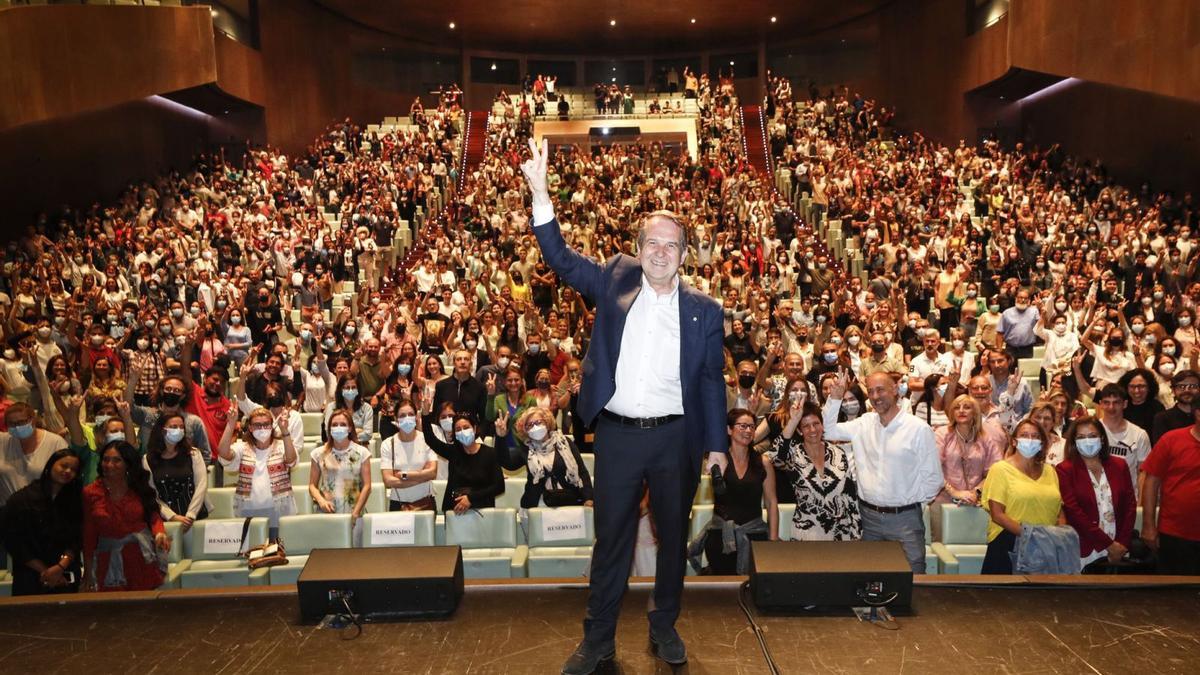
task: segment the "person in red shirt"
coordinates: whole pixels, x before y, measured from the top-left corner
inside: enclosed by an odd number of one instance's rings
[[[216,462],[218,445],[225,428],[230,407],[230,400],[224,395],[228,382],[228,370],[217,364],[206,370],[201,385],[194,382],[191,368],[195,347],[194,339],[189,339],[184,345],[181,352],[181,361],[188,365],[179,370],[186,389],[191,389],[191,395],[186,397],[184,409],[202,421],[212,449],[211,457],[207,459],[206,464]],[[218,471],[216,475],[218,483],[215,487],[220,487],[222,472]]]
[[[1145,478],[1141,493],[1143,510],[1143,528],[1141,536],[1152,549],[1158,551],[1158,571],[1165,574],[1186,575],[1200,575],[1200,495],[1200,407],[1193,410],[1194,425],[1169,431],[1162,436],[1142,465]],[[1157,523],[1154,516],[1157,510]]]

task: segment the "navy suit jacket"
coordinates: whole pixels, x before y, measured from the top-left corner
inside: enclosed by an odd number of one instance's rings
[[[615,373],[627,314],[642,287],[642,271],[639,259],[623,254],[615,255],[602,265],[570,249],[563,238],[557,220],[533,228],[544,258],[556,274],[595,304],[596,316],[590,344],[582,363],[583,373],[577,408],[587,423],[591,423],[615,393]],[[697,468],[705,452],[723,452],[727,451],[726,409],[723,342],[724,330],[722,307],[713,299],[686,285],[680,279],[678,301],[680,316],[680,366],[686,445]]]

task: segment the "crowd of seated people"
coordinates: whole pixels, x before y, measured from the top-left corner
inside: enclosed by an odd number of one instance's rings
[[[277,520],[308,498],[319,511],[364,515],[373,449],[378,440],[389,509],[464,511],[491,506],[504,488],[503,471],[523,468],[529,480],[521,506],[589,504],[594,494],[582,459],[591,451],[589,430],[574,413],[594,316],[587,299],[557,280],[530,234],[519,164],[533,127],[526,113],[493,117],[486,156],[458,190],[455,158],[463,111],[444,101],[413,116],[416,128],[371,132],[342,121],[295,157],[260,148],[237,160],[202,154],[192,168],[132,186],[115,202],[41,219],[9,244],[5,255],[0,468],[3,540],[26,593],[151,588],[161,580],[164,520],[188,528],[207,514],[205,465],[219,463],[237,474],[236,513]],[[987,571],[1002,572],[1024,529],[1067,525],[1079,534],[1079,570],[1137,569],[1200,572],[1197,389],[1195,206],[1191,197],[1118,186],[1099,166],[1050,150],[985,143],[947,148],[916,134],[894,134],[886,109],[843,91],[793,101],[787,81],[772,78],[767,127],[777,173],[760,176],[745,157],[732,80],[715,91],[686,70],[684,87],[698,96],[699,153],[694,158],[651,143],[555,148],[547,178],[567,243],[595,259],[634,253],[639,215],[668,208],[690,224],[682,277],[723,305],[733,485],[698,544],[712,571],[742,570],[737,540],[719,541],[727,521],[754,538],[853,539],[863,536],[857,514],[859,471],[817,407],[836,398],[838,426],[871,411],[866,378],[890,375],[903,413],[933,428],[945,486],[931,504],[983,508],[990,522]],[[862,261],[861,276],[824,245],[821,232],[834,220]],[[756,500],[796,506],[784,527],[747,507]],[[309,460],[308,492],[294,495],[287,468]],[[306,441],[301,413],[322,413],[321,442]],[[438,496],[429,489],[441,463],[453,488]],[[401,233],[417,247],[401,252]]]

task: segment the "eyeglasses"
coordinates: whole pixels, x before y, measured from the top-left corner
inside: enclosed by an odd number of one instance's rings
[[[750,430],[754,428],[754,424],[748,423],[736,423],[732,426],[736,429],[741,430]]]
[[[1173,385],[1173,389],[1184,390],[1200,390],[1200,384],[1188,384],[1182,383],[1180,384]]]

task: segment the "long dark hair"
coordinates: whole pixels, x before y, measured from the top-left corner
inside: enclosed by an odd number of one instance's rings
[[[65,448],[54,452],[47,460],[39,480],[40,487],[45,499],[53,504],[53,509],[62,515],[66,516],[70,522],[78,522],[80,513],[82,513],[82,458],[72,450]],[[62,487],[56,497],[51,498],[53,481],[52,472],[54,465],[64,458],[75,458],[80,464],[80,469],[72,481]]]
[[[186,416],[182,413],[177,414],[161,414],[152,426],[147,443],[147,461],[152,471],[165,462],[191,465],[191,453],[193,449],[186,431]],[[172,459],[165,459],[162,455],[166,448],[165,433],[165,423],[178,417],[185,422],[185,431],[183,439],[176,446],[177,456]]]
[[[102,462],[105,453],[111,449],[116,450],[119,454],[126,467],[126,479],[128,487],[138,498],[143,508],[145,521],[148,527],[153,523],[153,518],[158,512],[157,495],[150,482],[150,474],[142,465],[139,451],[132,445],[124,441],[115,441],[104,446],[99,454]]]

